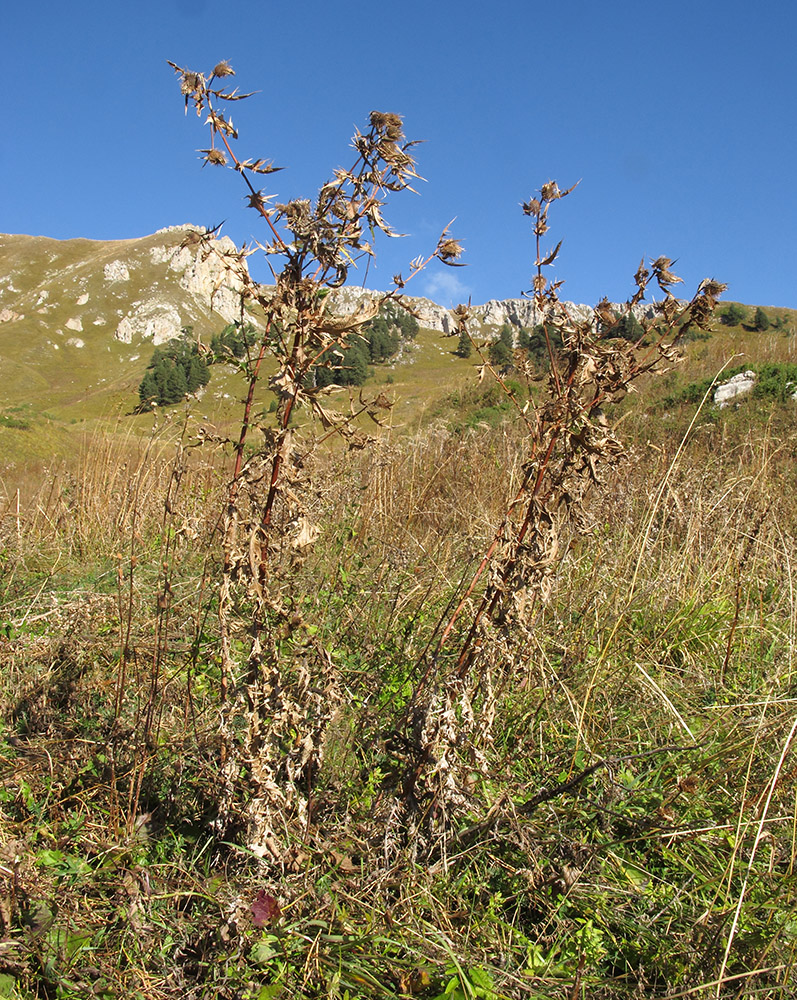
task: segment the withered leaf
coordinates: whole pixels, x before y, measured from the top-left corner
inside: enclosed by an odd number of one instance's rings
[[[253,160],[248,160],[240,161],[238,165],[238,170],[248,170],[262,174],[269,174],[285,168],[275,166],[269,161],[263,159]]]
[[[559,252],[562,245],[562,240],[560,240],[552,251],[542,260],[535,261],[535,266],[544,266],[553,263]]]
[[[277,900],[263,889],[260,889],[255,900],[251,905],[250,909],[252,914],[254,926],[258,928],[266,927],[278,919],[281,915],[281,910]]]

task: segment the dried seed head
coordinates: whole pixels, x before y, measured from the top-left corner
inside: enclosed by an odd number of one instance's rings
[[[200,150],[200,152],[204,154],[205,163],[209,163],[215,165],[225,166],[227,162],[225,155],[222,151],[214,148],[215,149]]]
[[[723,283],[719,282],[714,279],[704,279],[701,283],[698,289],[699,293],[711,299],[718,299],[727,289],[727,285]]]
[[[434,255],[444,263],[449,263],[458,259],[463,254],[463,249],[459,242],[455,239],[444,235],[440,238]]]
[[[530,200],[522,205],[524,214],[531,216],[531,215],[536,216],[539,214],[541,207],[540,201],[535,198],[531,198]]]
[[[560,195],[557,182],[553,181],[550,181],[542,186],[540,193],[543,201],[552,201],[557,199]]]
[[[189,71],[183,71],[181,81],[181,94],[189,96],[195,93],[200,92],[204,89],[204,80],[202,75]]]
[[[214,67],[213,76],[220,78],[231,75],[235,75],[233,70],[229,63],[225,60],[223,60]]]
[[[650,274],[644,264],[644,259],[642,259],[634,279],[638,287],[643,288],[645,287]]]
[[[537,294],[541,294],[545,289],[547,284],[547,280],[545,276],[541,274],[536,274],[533,279],[533,289]]]
[[[682,279],[669,270],[670,266],[675,262],[665,256],[661,256],[651,263],[654,276],[661,288],[666,290],[666,286],[679,283],[682,283]]]
[[[618,321],[618,317],[612,308],[608,300],[604,297],[595,308],[595,315],[600,324],[606,327],[612,327],[616,325]]]
[[[363,136],[358,130],[352,140],[352,144],[360,156],[364,158],[368,156],[370,148],[370,144],[366,136]]]
[[[372,111],[370,115],[370,123],[372,127],[385,134],[388,139],[396,141],[403,137],[403,121],[400,115],[376,111]]]

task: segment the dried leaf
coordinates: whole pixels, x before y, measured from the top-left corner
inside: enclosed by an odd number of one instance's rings
[[[562,240],[560,240],[556,246],[544,259],[535,261],[535,266],[545,266],[553,263],[559,252],[562,245]]]
[[[291,545],[294,550],[303,551],[309,548],[315,543],[321,532],[320,526],[316,524],[311,523],[307,517],[303,515],[299,518],[297,535],[291,540]]]
[[[255,900],[251,905],[250,909],[252,914],[254,926],[258,928],[266,927],[276,921],[281,915],[281,910],[276,898],[269,894],[264,889],[260,889]]]

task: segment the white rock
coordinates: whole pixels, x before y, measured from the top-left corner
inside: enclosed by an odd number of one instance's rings
[[[119,281],[128,281],[130,276],[128,267],[120,260],[115,260],[104,265],[104,276],[105,280],[110,282]]]
[[[734,376],[726,382],[716,387],[714,394],[714,403],[720,408],[724,408],[733,400],[750,392],[753,388],[757,380],[756,372],[749,370]]]
[[[180,315],[174,306],[155,300],[149,300],[140,304],[129,314],[120,320],[114,335],[117,340],[127,344],[132,343],[134,337],[149,339],[157,346],[180,336],[182,323]]]
[[[183,224],[179,225],[169,226],[157,230],[155,235],[167,233],[186,231],[196,231],[204,234],[208,230],[203,226],[198,226],[190,224]]]
[[[0,310],[0,323],[20,320],[24,318],[24,315],[17,313],[9,308],[4,308]]]
[[[83,328],[81,318],[70,318],[65,322],[65,326],[69,329],[76,332],[82,332]]]
[[[237,248],[231,239],[225,236],[212,241],[209,245],[198,245],[179,247],[162,246],[150,248],[150,256],[153,263],[166,263],[172,271],[180,273],[179,285],[199,300],[199,306],[204,310],[212,309],[228,323],[240,319],[240,292],[242,283],[235,273],[225,266],[225,255],[237,255]],[[177,230],[194,230],[205,232],[201,227],[182,226],[173,228]]]
[[[82,348],[86,345],[83,340],[79,338],[70,338],[66,341],[67,345],[77,348]]]
[[[76,299],[76,304],[81,305],[86,304],[89,300],[89,293],[83,293]]]
[[[49,291],[45,289],[40,291],[36,304],[38,306],[43,304],[49,297]]]

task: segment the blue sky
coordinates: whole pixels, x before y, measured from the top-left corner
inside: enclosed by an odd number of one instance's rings
[[[403,4],[269,0],[134,0],[124,3],[43,1],[5,6],[2,16],[3,61],[7,83],[4,138],[0,145],[1,231],[57,237],[128,238],[183,222],[213,225],[226,219],[224,231],[239,243],[266,236],[256,214],[245,207],[243,183],[232,171],[201,166],[197,150],[208,143],[198,118],[184,115],[177,79],[165,60],[207,73],[221,58],[231,61],[239,88],[260,93],[233,106],[239,156],[268,158],[287,169],[264,179],[278,200],[314,196],[334,167],[350,161],[349,138],[372,109],[401,113],[408,137],[427,140],[418,148],[420,196],[404,193],[389,203],[385,217],[408,238],[381,243],[367,284],[384,288],[412,257],[432,249],[442,228],[456,216],[452,232],[465,243],[467,268],[432,268],[407,289],[444,302],[514,297],[529,287],[534,247],[520,204],[549,179],[579,188],[551,211],[551,243],[565,239],[554,276],[565,279],[562,297],[580,302],[626,298],[640,258],[669,255],[688,292],[705,276],[729,283],[728,299],[797,308],[797,74],[797,7],[792,3],[676,0],[667,5],[635,3],[404,0]]]

